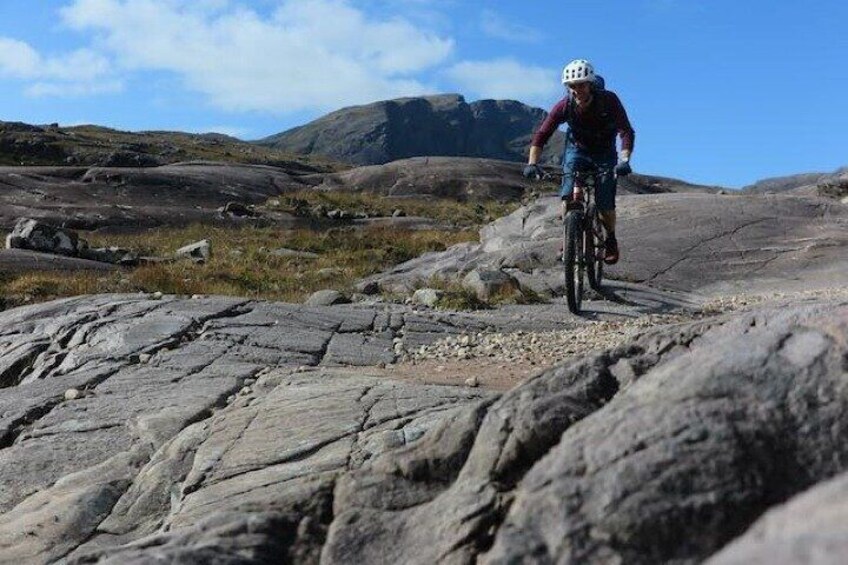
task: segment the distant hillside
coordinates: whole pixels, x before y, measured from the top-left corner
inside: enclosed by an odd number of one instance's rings
[[[335,160],[358,165],[373,165],[418,156],[476,157],[513,161],[525,161],[531,135],[545,117],[545,111],[511,100],[485,100],[469,103],[459,94],[447,94],[433,96],[397,99],[341,109],[304,125],[258,141],[258,145],[275,148],[291,153],[306,155],[319,155]],[[558,131],[546,147],[542,160],[545,164],[558,164],[563,148],[564,135]]]
[[[618,190],[619,194],[650,194],[673,193],[712,193],[721,191],[726,189],[720,186],[710,186],[694,184],[681,180],[672,178],[634,173],[626,177],[618,178]]]
[[[817,183],[821,177],[825,176],[825,173],[805,173],[801,174],[763,179],[741,189],[746,192],[757,193],[771,193],[782,192],[798,188],[804,186],[813,185]]]
[[[278,149],[259,146],[219,133],[195,134],[161,131],[125,132],[92,125],[71,127],[61,127],[55,124],[43,126],[0,121],[0,166],[54,166],[59,165],[122,167],[148,167],[195,160],[281,166],[291,171],[318,172],[337,170],[343,167],[320,158],[286,153]]]
[[[757,193],[776,193],[805,188],[810,188],[829,183],[848,173],[848,167],[843,167],[832,173],[807,173],[762,179],[753,184],[746,186],[742,190],[746,192]]]

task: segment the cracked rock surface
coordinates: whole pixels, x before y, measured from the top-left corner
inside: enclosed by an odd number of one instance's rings
[[[727,563],[784,561],[838,563],[844,553],[844,515],[848,458],[848,301],[843,296],[762,304],[744,311],[643,330],[612,348],[571,357],[503,393],[459,386],[440,386],[377,378],[369,366],[397,362],[399,342],[416,348],[452,335],[523,329],[513,317],[421,311],[382,306],[310,307],[227,298],[153,299],[139,295],[106,295],[69,299],[2,312],[0,323],[0,563],[278,563],[507,563],[522,562]],[[523,332],[535,321],[524,315]]]
[[[85,230],[133,227],[137,229],[158,226],[181,226],[196,222],[220,221],[217,209],[231,201],[247,204],[262,204],[270,197],[305,187],[294,172],[274,167],[206,162],[186,162],[152,167],[0,167],[0,183],[4,188],[0,198],[0,226],[10,230],[19,217],[36,218],[42,222],[77,230]],[[280,215],[273,219],[277,222],[294,225],[297,219]]]
[[[848,239],[848,206],[829,198],[798,195],[771,195],[672,193],[620,195],[617,199],[618,223],[617,232],[623,258],[617,265],[605,268],[605,277],[615,279],[659,286],[668,289],[716,294],[733,294],[755,290],[799,290],[848,279],[848,259],[844,252]],[[559,200],[555,197],[544,197],[484,227],[480,232],[481,242],[460,244],[440,253],[426,254],[369,279],[390,290],[407,290],[433,277],[460,278],[466,273],[478,268],[502,269],[517,279],[522,286],[541,294],[563,296],[562,267],[559,259],[562,237]]]
[[[208,519],[227,531],[265,516],[274,536],[280,524],[292,522],[311,542],[291,542],[291,550],[311,555],[320,549],[336,478],[380,453],[413,442],[459,407],[489,398],[490,392],[452,387],[416,386],[361,375],[339,374],[333,368],[394,362],[396,343],[427,344],[447,334],[485,329],[486,325],[463,315],[381,310],[374,308],[315,308],[223,298],[154,300],[140,295],[105,295],[69,299],[0,313],[0,509],[0,561],[46,562],[121,546],[145,536],[180,531],[202,546],[205,542],[184,530]]]

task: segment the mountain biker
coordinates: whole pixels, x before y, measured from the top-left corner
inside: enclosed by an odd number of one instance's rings
[[[540,178],[543,172],[538,162],[542,149],[559,125],[568,123],[563,161],[563,177],[560,192],[563,218],[566,212],[568,201],[582,199],[582,187],[575,185],[573,172],[592,164],[609,169],[613,168],[619,177],[631,173],[629,162],[633,150],[635,134],[620,100],[614,92],[604,89],[599,83],[593,67],[587,60],[575,59],[563,68],[562,83],[567,89],[566,96],[555,104],[532,139],[527,166],[524,170],[524,176]],[[607,231],[604,261],[609,264],[615,264],[619,259],[619,250],[615,233],[616,215],[615,208],[616,178],[608,174],[596,189],[596,199],[601,220]],[[617,160],[616,151],[616,134],[621,138],[621,150]]]

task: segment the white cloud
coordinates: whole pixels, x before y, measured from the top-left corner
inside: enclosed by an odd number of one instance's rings
[[[57,55],[42,53],[26,42],[0,37],[0,76],[27,81],[24,92],[30,96],[78,96],[121,92],[124,81],[144,79],[150,71],[170,73],[204,104],[230,111],[257,111],[284,114],[331,110],[344,106],[397,97],[452,91],[479,98],[512,98],[532,103],[546,102],[558,93],[557,73],[544,68],[523,65],[512,58],[454,62],[454,40],[434,29],[443,28],[388,9],[388,0],[157,0],[68,0],[60,12],[64,27],[76,31],[89,47]],[[530,30],[505,21],[492,11],[484,11],[482,25],[486,33],[516,40],[534,36]],[[429,8],[447,5],[454,0],[396,0]]]
[[[238,3],[221,0],[190,1],[186,0],[75,0],[61,11],[65,23],[78,31],[96,33],[96,44],[128,70],[162,70],[176,73],[189,88],[205,95],[213,105],[229,110],[259,110],[286,113],[307,109],[331,109],[346,105],[400,96],[417,95],[436,90],[417,79],[416,75],[446,61],[454,47],[453,41],[422,29],[403,19],[380,20],[368,17],[346,0],[283,0],[271,16],[264,18]]]
[[[468,61],[457,63],[446,71],[446,75],[460,86],[462,92],[474,93],[484,98],[503,98],[514,99],[527,103],[538,103],[549,100],[561,89],[556,71],[546,68],[523,65],[514,59],[500,59],[489,61]]]
[[[501,16],[490,10],[484,10],[481,16],[480,25],[483,32],[487,35],[493,38],[516,43],[538,43],[542,38],[541,31],[537,28],[507,21]]]
[[[4,76],[15,78],[30,78],[37,76],[40,63],[40,57],[38,53],[26,43],[12,39],[0,37],[0,72]]]
[[[32,83],[24,89],[24,93],[28,96],[35,97],[80,97],[94,95],[121,93],[124,89],[124,85],[122,81],[118,80],[100,80],[102,81],[78,82],[51,82],[41,81]]]
[[[105,92],[114,92],[121,89],[121,83],[111,76],[112,70],[108,59],[89,49],[81,49],[56,57],[44,57],[26,42],[0,37],[0,76],[34,82],[25,89],[25,93],[30,96],[74,96]]]

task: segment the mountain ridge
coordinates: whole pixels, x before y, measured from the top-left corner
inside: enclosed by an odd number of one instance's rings
[[[410,97],[339,109],[313,121],[259,140],[249,141],[214,132],[195,134],[178,131],[160,130],[125,131],[97,125],[61,126],[55,123],[38,125],[17,121],[0,121],[0,166],[56,166],[153,167],[195,160],[228,163],[270,165],[302,174],[339,172],[351,168],[354,163],[345,163],[322,157],[315,151],[315,144],[305,146],[299,151],[289,151],[267,144],[283,135],[309,131],[309,126],[333,116],[335,120],[344,121],[349,111],[358,111],[387,102],[411,102],[429,97]],[[501,158],[480,148],[479,155],[449,155],[505,160],[514,162],[523,161],[533,132],[544,117],[546,111],[509,100],[482,100],[468,104],[460,94],[429,96],[431,107],[435,98],[444,103],[462,103],[480,114],[504,112],[504,108],[513,105],[521,110],[513,125],[516,136],[500,142]],[[764,178],[742,188],[739,192],[773,192],[796,189],[824,182],[833,182],[848,173],[848,167],[842,167],[832,172],[812,172]],[[542,163],[549,166],[559,166],[565,135],[558,130],[544,149]],[[528,109],[535,122],[528,125],[524,135],[516,135],[525,127],[519,116]],[[363,142],[374,141],[377,131],[371,136],[363,136]],[[665,178],[661,171],[650,175],[659,179]],[[409,157],[440,156],[433,154],[409,155]],[[684,179],[671,179],[698,186]]]
[[[308,123],[256,141],[258,145],[304,155],[318,155],[355,165],[373,165],[416,156],[457,156],[490,158],[511,161],[524,161],[531,137],[546,115],[545,110],[526,105],[518,101],[485,99],[468,103],[461,94],[441,94],[437,95],[393,99],[339,109]],[[564,133],[557,131],[543,153],[542,163],[550,165],[557,164],[563,149]]]

